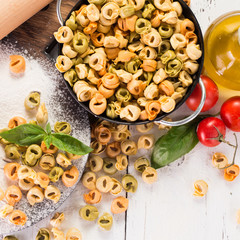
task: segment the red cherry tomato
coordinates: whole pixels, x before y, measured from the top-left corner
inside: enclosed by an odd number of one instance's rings
[[[236,96],[229,99],[222,105],[220,113],[222,119],[226,126],[232,130],[233,131],[240,132],[240,96]]]
[[[206,99],[203,107],[201,111],[202,112],[208,111],[210,109],[217,103],[219,96],[218,88],[217,86],[209,77],[201,75],[201,78],[203,82],[206,89]],[[194,90],[187,100],[186,103],[190,110],[195,111],[199,105],[201,100],[202,92],[199,84],[197,84]]]
[[[221,142],[215,138],[221,137],[219,135],[222,135],[224,139],[225,137],[226,131],[226,127],[223,121],[222,120],[215,117],[210,117],[206,118],[199,123],[197,130],[197,135],[200,142],[204,145],[209,147],[213,147],[219,145]]]

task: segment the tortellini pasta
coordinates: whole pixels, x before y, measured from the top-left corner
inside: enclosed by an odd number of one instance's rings
[[[202,54],[193,22],[183,16],[183,10],[181,5],[178,1],[166,0],[155,0],[151,2],[143,0],[114,0],[110,1],[100,0],[90,0],[88,5],[82,5],[80,9],[72,12],[65,26],[60,27],[54,34],[57,41],[62,44],[62,55],[59,55],[56,61],[56,66],[59,71],[64,74],[64,78],[73,89],[79,102],[86,102],[94,115],[104,115],[111,119],[118,119],[129,122],[153,120],[160,114],[167,113],[173,111],[176,105],[184,96],[188,88],[192,84],[194,79],[193,75],[197,72],[200,64],[196,61],[201,58]],[[105,148],[104,143],[94,141],[91,143],[95,153],[103,152]],[[126,139],[129,133],[115,133],[115,139]],[[160,97],[163,104],[161,108]]]

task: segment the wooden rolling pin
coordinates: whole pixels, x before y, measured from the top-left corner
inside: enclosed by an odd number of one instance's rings
[[[12,31],[31,17],[51,2],[53,0],[0,0],[0,40]]]

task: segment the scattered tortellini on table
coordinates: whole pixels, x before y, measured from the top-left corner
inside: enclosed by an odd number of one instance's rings
[[[191,20],[183,16],[183,9],[178,1],[168,0],[138,0],[134,1],[114,0],[107,1],[101,0],[90,0],[88,5],[83,4],[78,11],[73,11],[65,26],[60,27],[54,34],[55,39],[62,44],[62,55],[57,56],[56,66],[59,71],[64,74],[64,78],[72,88],[80,102],[89,102],[89,108],[96,115],[104,114],[111,119],[119,118],[125,121],[134,122],[138,120],[154,120],[159,114],[172,112],[177,104],[186,93],[188,88],[193,82],[193,75],[198,71],[199,65],[197,61],[203,55],[195,31],[195,25]]]

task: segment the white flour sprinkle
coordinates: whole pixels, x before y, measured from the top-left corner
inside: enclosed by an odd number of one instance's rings
[[[70,123],[72,127],[74,136],[89,146],[90,142],[90,129],[87,117],[87,115],[69,95],[63,81],[60,73],[56,70],[53,62],[46,57],[34,58],[28,55],[28,51],[23,49],[20,51],[12,46],[0,44],[0,129],[6,127],[8,124],[9,119],[15,116],[21,116],[29,120],[34,119],[36,113],[30,113],[25,111],[24,102],[25,97],[32,91],[37,91],[41,93],[41,103],[45,102],[49,113],[49,120],[52,127],[56,121],[66,121]],[[73,190],[73,188],[66,188],[60,183],[57,184],[62,193],[61,199],[57,204],[44,200],[44,202],[31,207],[26,200],[25,195],[23,198],[16,207],[16,208],[24,211],[28,217],[28,221],[24,227],[18,227],[8,223],[7,220],[0,220],[0,234],[6,234],[34,224],[46,217],[63,203]],[[26,70],[24,74],[18,75],[12,74],[9,69],[9,55],[14,55],[16,54],[22,55],[26,61]],[[5,163],[2,159],[5,158],[4,148],[0,147],[0,187],[5,190],[10,184],[16,184],[16,182],[10,182],[4,177],[3,170]],[[84,156],[81,161],[75,161],[75,164],[78,168],[81,175],[88,156]],[[0,207],[4,204],[3,203],[0,203]]]

